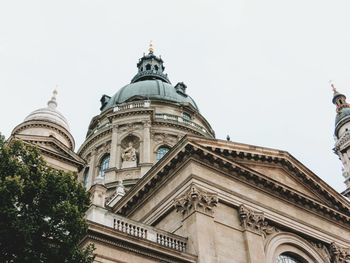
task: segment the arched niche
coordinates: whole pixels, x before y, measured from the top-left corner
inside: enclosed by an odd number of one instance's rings
[[[127,168],[137,167],[137,166],[140,161],[140,138],[133,134],[130,134],[126,136],[121,140],[121,157],[120,155],[121,161],[121,167],[122,169]]]
[[[277,260],[280,255],[289,255],[297,259],[302,263],[330,263],[329,259],[322,255],[308,242],[302,238],[294,234],[290,233],[281,232],[270,236],[265,245],[266,263],[277,263]]]

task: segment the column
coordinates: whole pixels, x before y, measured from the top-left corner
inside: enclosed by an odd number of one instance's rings
[[[113,125],[112,132],[111,149],[110,154],[110,160],[109,167],[112,168],[116,167],[117,169],[121,168],[117,165],[119,164],[118,160],[119,158],[117,149],[118,147],[118,125],[114,124],[116,125]]]
[[[151,163],[151,149],[150,128],[151,126],[150,121],[147,121],[142,124],[144,124],[143,135],[143,163]]]
[[[89,180],[87,185],[87,189],[89,189],[93,183],[95,178],[96,172],[96,149],[94,149],[91,151],[91,155],[89,163],[89,172],[88,176]]]

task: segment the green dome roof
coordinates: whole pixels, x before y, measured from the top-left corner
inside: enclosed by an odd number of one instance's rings
[[[349,117],[350,115],[350,108],[344,108],[342,109],[341,110],[336,116],[335,123],[336,127],[338,123],[344,119]]]
[[[104,111],[110,108],[134,98],[140,99],[144,98],[145,99],[166,101],[173,102],[181,104],[191,104],[194,108],[198,110],[198,108],[194,100],[180,89],[174,87],[170,84],[157,79],[153,80],[145,80],[132,83],[127,85],[122,88],[112,97],[108,101],[101,110]]]

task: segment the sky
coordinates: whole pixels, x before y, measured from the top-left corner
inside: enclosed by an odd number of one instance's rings
[[[337,89],[350,97],[350,21],[348,0],[263,0],[179,0],[175,1],[159,0],[140,1],[96,0],[7,0],[0,0],[0,132],[8,137],[13,129],[32,111],[45,106],[56,86],[58,91],[58,108],[67,118],[78,149],[83,141],[91,118],[99,113],[100,99],[103,94],[112,95],[129,82],[136,73],[136,63],[148,47],[149,41],[153,40],[156,55],[162,55],[168,75],[173,84],[183,81],[187,86],[187,92],[197,103],[203,116],[211,123],[217,138],[224,139],[228,133],[232,141],[286,150],[338,191],[343,191],[345,187],[341,173],[341,163],[333,152],[335,108],[331,101],[332,93],[329,82],[333,81]]]

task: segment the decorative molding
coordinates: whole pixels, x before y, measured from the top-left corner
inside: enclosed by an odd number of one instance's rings
[[[329,262],[329,261],[331,257],[329,250],[325,244],[321,243],[316,243],[312,241],[309,241],[309,242],[312,246],[323,258]]]
[[[253,231],[265,237],[270,234],[274,233],[279,231],[273,226],[270,226],[266,220],[265,222],[265,217],[263,212],[254,211],[248,208],[243,204],[239,206],[239,215],[241,223],[241,226],[246,230],[248,229]]]
[[[209,193],[205,191],[193,184],[192,184],[189,191],[183,195],[174,199],[174,207],[176,208],[177,212],[181,212],[183,215],[187,215],[193,212],[198,211],[203,212],[209,215],[213,215],[213,208],[217,205],[218,201],[218,195],[214,193]]]
[[[330,249],[331,261],[333,263],[349,263],[350,261],[350,248],[345,248],[337,246],[333,241],[330,245]]]
[[[342,149],[344,145],[350,141],[350,131],[349,133],[348,131],[344,133],[341,137],[336,143],[335,146],[335,150],[338,151]]]

